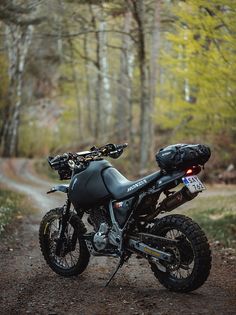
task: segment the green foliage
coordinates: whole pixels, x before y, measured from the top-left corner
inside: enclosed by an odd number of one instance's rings
[[[30,157],[46,155],[48,151],[53,149],[53,148],[56,144],[56,142],[51,131],[49,129],[40,127],[34,122],[30,122],[29,124],[25,124],[21,126],[20,131],[19,143],[20,151],[20,155]]]

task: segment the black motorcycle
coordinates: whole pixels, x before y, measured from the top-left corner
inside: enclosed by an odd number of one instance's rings
[[[202,167],[208,160],[210,156],[210,149],[203,145],[187,145],[181,144],[169,146],[160,150],[155,157],[161,170],[135,181],[129,181],[103,157],[119,158],[127,144],[121,145],[108,144],[99,148],[93,147],[90,151],[75,153],[67,153],[53,157],[49,157],[48,161],[53,170],[57,170],[61,180],[71,179],[69,185],[59,185],[52,188],[48,193],[59,191],[65,193],[67,197],[66,203],[63,207],[50,210],[41,221],[39,235],[41,250],[46,261],[53,271],[65,277],[81,274],[86,268],[91,255],[98,256],[111,256],[119,258],[118,266],[106,284],[107,286],[120,267],[134,254],[139,258],[147,259],[156,278],[168,289],[177,292],[188,292],[199,288],[206,280],[209,274],[211,266],[211,254],[207,238],[199,226],[189,218],[181,214],[163,215],[197,196],[205,187],[196,175],[201,171]],[[176,191],[172,189],[180,185],[180,189]],[[91,232],[86,232],[89,227]]]

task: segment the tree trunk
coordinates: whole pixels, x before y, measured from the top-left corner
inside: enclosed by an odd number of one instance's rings
[[[87,80],[86,81],[87,101],[87,109],[86,122],[87,132],[90,133],[93,138],[97,137],[96,136],[95,131],[94,121],[93,108],[92,94],[93,88],[93,77],[91,74],[90,63],[89,58],[90,60],[89,46],[89,42],[86,34],[84,37],[84,55],[88,58],[85,58],[85,71]]]
[[[82,113],[83,112],[81,108],[80,94],[79,87],[79,82],[76,67],[74,52],[73,43],[70,37],[69,36],[68,41],[70,52],[70,60],[72,75],[74,85],[76,102],[77,108],[78,129],[78,140],[81,141],[83,140],[84,136],[84,131],[83,133],[84,127]]]
[[[79,85],[79,81],[77,73],[76,64],[75,59],[76,61],[75,53],[74,55],[74,50],[73,41],[71,37],[67,37],[67,41],[69,48],[70,58],[70,62],[74,87],[75,94],[75,98],[77,109],[77,115],[78,127],[77,125],[78,139],[80,141],[82,141],[84,137],[84,127],[82,113],[80,97]],[[61,17],[60,18],[57,24],[58,26],[58,52],[60,57],[61,57],[62,51],[62,38],[61,40],[62,24],[64,29],[68,34],[70,31],[70,29],[68,21],[66,18],[66,5],[63,0],[60,0]],[[56,23],[58,18],[56,15]],[[61,18],[62,21],[60,21]]]
[[[126,141],[130,134],[132,129],[132,116],[131,93],[131,82],[133,67],[133,55],[131,51],[131,40],[129,36],[123,33],[122,41],[122,46],[120,60],[120,71],[118,83],[117,103],[116,112],[115,123],[116,135],[117,141],[121,142]],[[130,32],[131,22],[132,16],[130,11],[125,11],[124,21],[123,32],[128,33]]]
[[[9,108],[8,117],[6,117],[5,126],[3,132],[2,142],[3,152],[3,156],[15,156],[17,152],[18,138],[19,129],[20,121],[20,116],[22,104],[22,91],[23,77],[25,62],[29,47],[31,43],[33,31],[33,26],[29,25],[23,27],[15,25],[10,24],[6,26],[6,44],[8,52],[9,64],[9,76],[10,80],[9,87]]]
[[[112,104],[110,89],[110,84],[108,63],[107,54],[107,36],[105,31],[106,29],[106,24],[104,16],[104,11],[102,6],[90,5],[93,22],[93,26],[96,31],[96,59],[97,73],[96,96],[96,136],[99,142],[103,142],[108,140],[107,137],[108,136],[107,132],[109,129],[111,120]]]
[[[145,17],[145,6],[143,0],[132,0],[131,3],[133,8],[133,12],[134,18],[137,24],[138,30],[138,40],[137,42],[138,58],[140,74],[140,92],[141,90],[140,105],[141,110],[140,119],[140,172],[145,172],[149,158],[150,152],[151,136],[150,129],[151,131],[152,120],[151,118],[152,114],[150,104],[150,97],[149,74],[149,67],[147,59],[146,51],[145,36],[145,31],[144,27],[145,23],[144,19]]]
[[[161,39],[160,32],[161,22],[161,18],[160,14],[161,12],[162,0],[156,0],[154,6],[155,4],[154,11],[154,17],[152,30],[151,37],[151,42],[150,53],[151,51],[150,60],[150,106],[151,112],[154,116],[155,112],[155,104],[157,88],[161,80],[157,80],[160,75],[160,64],[159,59],[160,53]],[[152,122],[150,125],[150,146],[151,152],[153,152],[155,143],[154,138],[154,127]]]
[[[96,72],[95,95],[95,111],[94,136],[97,141],[101,140],[100,139],[101,131],[101,117],[100,119],[101,113],[101,97],[100,99],[101,84],[100,62],[99,53],[100,49],[99,45],[100,45],[99,39],[98,32],[95,32],[96,46],[96,63],[95,61]],[[91,23],[93,27],[94,30],[96,31],[97,26],[96,13],[96,9],[93,5],[89,5],[90,12],[91,16]]]
[[[104,13],[102,10],[99,25],[99,38],[100,44],[99,46],[100,50],[99,54],[100,62],[100,68],[102,80],[102,101],[104,102],[103,111],[103,123],[104,129],[103,127],[103,132],[106,133],[107,129],[108,128],[109,128],[112,110],[112,104],[110,90],[110,84],[109,71],[107,53],[107,39],[106,26],[106,22],[104,18]]]

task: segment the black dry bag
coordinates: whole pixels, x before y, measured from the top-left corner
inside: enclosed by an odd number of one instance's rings
[[[174,144],[176,145],[171,145],[161,149],[156,155],[156,160],[158,164],[161,169],[166,171],[181,170],[196,165],[204,165],[209,159],[211,155],[211,151],[209,147],[205,145],[199,144]]]

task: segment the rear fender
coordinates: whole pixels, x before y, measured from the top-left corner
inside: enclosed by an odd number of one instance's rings
[[[162,177],[157,180],[156,184],[156,188],[160,189],[167,188],[170,186],[169,188],[173,188],[178,185],[181,181],[182,177],[186,176],[185,175],[185,171],[176,171],[168,174],[163,175]]]
[[[65,193],[68,193],[68,189],[69,185],[65,184],[66,185],[59,185],[52,187],[48,192],[47,190],[47,194],[48,194],[58,191]]]

